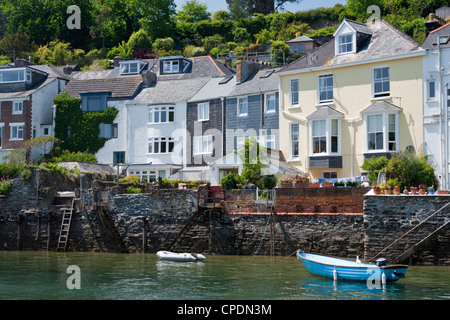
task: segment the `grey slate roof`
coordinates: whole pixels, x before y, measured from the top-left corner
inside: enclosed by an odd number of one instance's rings
[[[236,84],[236,78],[234,77],[227,82],[223,84],[218,84],[226,78],[215,78],[210,78],[201,89],[197,92],[190,98],[188,102],[204,101],[216,99],[229,96]]]
[[[305,69],[323,66],[337,66],[352,62],[369,61],[376,59],[385,58],[418,52],[426,52],[419,43],[411,37],[402,32],[387,22],[383,20],[366,26],[371,29],[372,35],[365,45],[358,52],[335,56],[335,40],[334,38],[322,46],[285,67],[281,72],[295,71]]]
[[[335,117],[344,117],[344,114],[340,112],[329,106],[322,106],[317,110],[312,113],[308,116],[307,115],[307,119]]]
[[[423,44],[423,48],[428,49],[438,48],[437,43],[438,37],[442,37],[446,36],[450,37],[450,23],[447,23],[447,24],[431,32],[430,33]],[[440,47],[444,47],[446,48],[450,47],[450,39],[445,44],[441,44]]]
[[[363,23],[358,22],[346,19],[343,19],[357,32],[372,35],[373,33],[370,27],[367,25]]]
[[[287,43],[294,43],[303,42],[316,41],[306,36],[303,35],[294,39],[292,39],[288,41],[285,42]]]
[[[69,82],[63,91],[68,93],[71,97],[80,97],[80,93],[110,92],[110,98],[114,98],[118,99],[123,98],[132,98],[137,92],[141,85],[142,77],[140,76],[130,76],[126,77],[115,78],[97,79],[92,79],[82,80],[74,79]]]
[[[244,82],[240,83],[237,83],[234,89],[230,94],[230,96],[239,96],[244,95],[255,94],[261,92],[266,92],[275,91],[279,89],[279,79],[276,71],[281,70],[278,68],[276,69],[264,69],[260,70]],[[264,77],[266,72],[274,70],[268,77]]]
[[[398,112],[404,109],[395,105],[389,102],[382,100],[375,102],[368,107],[361,111],[361,114],[370,113],[379,113],[394,112]]]
[[[160,81],[158,76],[157,82],[142,90],[130,104],[145,104],[168,103],[174,103],[183,101],[187,101],[201,88],[207,83],[210,78],[206,77],[186,79],[181,81]]]

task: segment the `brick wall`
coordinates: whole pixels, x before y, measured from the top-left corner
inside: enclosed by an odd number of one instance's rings
[[[2,129],[2,143],[1,145],[3,149],[17,149],[22,148],[23,141],[31,138],[32,131],[31,124],[31,109],[32,101],[30,95],[30,100],[23,100],[23,110],[22,114],[13,114],[13,101],[2,101],[0,109],[1,110],[0,121],[5,124]],[[10,140],[11,134],[11,130],[10,123],[24,123],[23,135],[24,139],[22,140]]]

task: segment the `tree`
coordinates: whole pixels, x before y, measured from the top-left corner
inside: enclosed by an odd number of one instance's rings
[[[147,31],[149,35],[152,39],[163,38],[169,36],[171,36],[175,29],[176,6],[174,0],[136,0],[138,3],[138,9],[142,13],[142,17],[139,21],[140,27]]]
[[[1,47],[3,52],[8,56],[12,58],[20,57],[24,57],[25,54],[32,51],[32,47],[30,43],[30,37],[26,34],[20,30],[13,33],[6,31],[2,40],[1,41]]]
[[[283,41],[274,41],[271,47],[271,54],[274,58],[275,62],[278,64],[284,64],[286,61],[289,55],[290,51],[290,47]]]
[[[182,10],[178,10],[177,17],[178,21],[194,23],[204,20],[211,20],[211,13],[207,11],[207,5],[203,4],[196,0],[189,0],[183,5]]]

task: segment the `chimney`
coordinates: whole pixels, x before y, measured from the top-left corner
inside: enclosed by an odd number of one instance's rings
[[[225,67],[230,70],[232,70],[232,61],[231,57],[227,56],[229,57],[226,57],[225,62]]]
[[[23,67],[31,65],[33,65],[32,63],[24,59],[20,58],[16,57],[18,58],[15,58],[14,62],[14,66],[17,67]]]
[[[426,31],[426,35],[428,36],[430,32],[444,25],[445,23],[445,21],[434,13],[430,13],[429,16],[429,18],[427,22],[425,22]]]
[[[157,81],[157,76],[155,72],[151,72],[151,71],[146,70],[144,71],[143,71],[141,75],[142,75],[142,84],[146,87],[150,86],[153,83]]]
[[[72,73],[73,69],[73,67],[71,66],[67,66],[63,68],[63,73],[69,75]]]
[[[114,60],[114,65],[115,67],[119,67],[119,65],[120,61],[121,61],[125,60],[121,57],[119,56],[115,56],[113,60]]]
[[[242,60],[240,60],[236,61],[236,79],[237,83],[241,83],[245,81],[259,70],[259,64],[253,62],[246,59]]]

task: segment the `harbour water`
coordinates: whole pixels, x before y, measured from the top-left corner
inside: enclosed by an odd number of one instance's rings
[[[358,283],[342,281],[337,282],[309,274],[295,255],[287,257],[243,256],[208,256],[204,262],[184,262],[162,261],[153,254],[60,253],[52,252],[16,252],[2,251],[0,255],[0,300],[350,300],[450,300],[450,266],[410,266],[405,279],[379,288],[368,287],[367,283]]]

